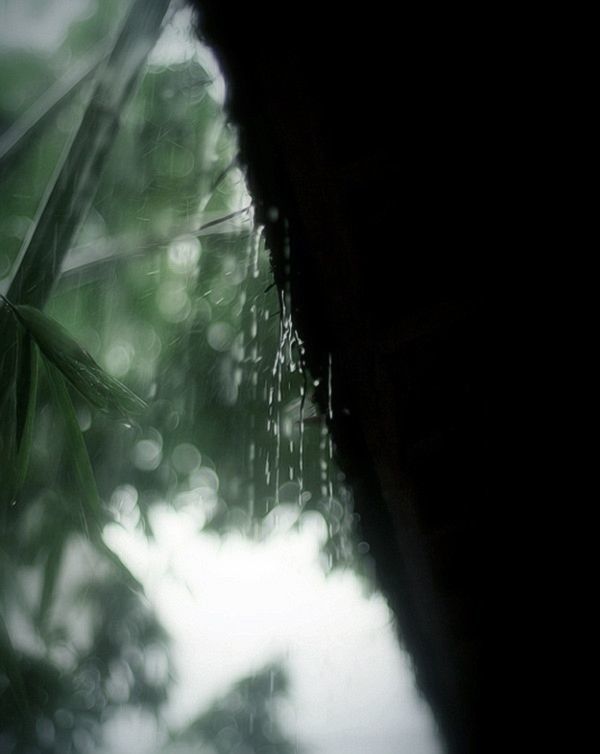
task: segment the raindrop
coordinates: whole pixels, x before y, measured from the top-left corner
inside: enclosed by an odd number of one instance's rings
[[[251,251],[251,269],[253,278],[258,278],[259,274],[259,254],[263,230],[263,226],[259,226],[253,235]]]
[[[250,309],[251,316],[250,335],[251,339],[255,339],[258,334],[258,326],[257,309],[256,304],[253,304]],[[256,360],[257,353],[255,345],[255,349],[253,352],[255,356],[254,360]]]
[[[77,424],[79,424],[79,429],[83,432],[87,432],[92,425],[92,413],[87,406],[79,406],[77,410]]]

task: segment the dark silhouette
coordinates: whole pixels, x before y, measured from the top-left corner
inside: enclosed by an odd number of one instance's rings
[[[517,203],[506,188],[514,160],[509,67],[501,51],[501,28],[490,32],[490,20],[456,10],[393,8],[378,2],[334,13],[316,2],[285,4],[197,1],[199,32],[216,51],[229,87],[228,111],[240,130],[241,156],[266,232],[280,294],[290,299],[295,324],[306,344],[308,368],[321,380],[320,408],[326,412],[329,364],[333,379],[333,417],[330,423],[340,463],[353,487],[364,536],[371,545],[379,580],[398,617],[403,640],[414,657],[419,685],[431,704],[451,753],[484,752],[482,661],[490,640],[481,618],[492,552],[489,537],[487,420],[490,397],[491,277],[514,226]]]

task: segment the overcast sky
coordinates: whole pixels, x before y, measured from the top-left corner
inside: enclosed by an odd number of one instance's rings
[[[390,611],[380,594],[365,595],[364,587],[354,574],[348,571],[325,575],[319,562],[319,549],[326,535],[325,523],[317,513],[308,518],[300,530],[288,528],[295,517],[291,509],[267,541],[251,542],[235,534],[224,539],[197,532],[198,517],[191,506],[180,512],[162,506],[153,512],[154,542],[148,542],[138,529],[113,526],[107,533],[107,540],[144,584],[150,601],[173,639],[173,654],[178,680],[169,702],[167,717],[172,726],[184,725],[239,679],[275,660],[283,659],[290,674],[291,694],[281,713],[287,731],[293,732],[312,754],[439,754],[429,711],[416,692],[408,658],[397,645]],[[130,723],[117,731],[120,748],[111,748],[112,754],[151,753],[154,739],[149,729]]]

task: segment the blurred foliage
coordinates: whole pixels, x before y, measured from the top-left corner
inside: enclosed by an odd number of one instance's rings
[[[297,744],[287,739],[278,722],[277,705],[288,692],[288,680],[282,665],[274,663],[264,668],[259,672],[241,680],[222,698],[218,700],[203,714],[183,729],[172,734],[172,744],[167,750],[168,754],[190,754],[200,752],[207,754],[229,754],[234,751],[243,754],[300,754]]]
[[[101,726],[119,706],[130,705],[159,713],[170,687],[168,640],[144,599],[142,588],[102,539],[104,525],[132,518],[152,537],[149,513],[153,504],[166,501],[176,508],[191,504],[203,512],[204,529],[224,534],[232,530],[260,536],[260,519],[280,503],[320,511],[329,527],[324,566],[355,562],[351,534],[353,519],[348,493],[332,463],[331,441],[311,399],[313,386],[302,366],[302,346],[291,324],[285,298],[273,287],[268,257],[236,159],[236,135],[223,113],[220,73],[175,17],[176,42],[152,52],[135,89],[143,61],[137,36],[157,33],[166,2],[145,2],[156,10],[137,23],[141,0],[127,4],[133,15],[123,23],[124,5],[112,0],[95,4],[73,24],[56,50],[1,49],[0,98],[0,291],[7,299],[0,309],[0,718],[0,752],[85,752],[101,739]],[[290,752],[270,711],[271,691],[285,693],[283,671],[273,668],[242,683],[180,736],[214,737],[212,751],[225,752],[218,732],[233,726],[252,752]],[[140,407],[134,394],[149,405],[137,416],[132,409]],[[97,409],[117,407],[123,415]]]

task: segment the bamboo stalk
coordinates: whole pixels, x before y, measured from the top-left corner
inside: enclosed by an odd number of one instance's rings
[[[0,137],[0,169],[4,172],[11,167],[19,156],[27,147],[35,136],[46,126],[49,121],[71,96],[75,94],[85,82],[89,80],[107,56],[106,44],[104,42],[99,49],[75,71],[71,71],[36,100]]]
[[[158,38],[171,0],[134,0],[114,47],[100,73],[89,105],[52,184],[42,202],[37,219],[20,252],[17,270],[8,291],[8,298],[15,304],[28,304],[42,309],[56,282],[61,265],[73,238],[89,211],[109,152],[119,128],[119,122],[124,108],[133,95],[146,59]]]

